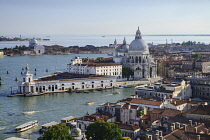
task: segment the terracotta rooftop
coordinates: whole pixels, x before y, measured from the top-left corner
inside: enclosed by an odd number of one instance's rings
[[[210,117],[210,105],[201,105],[197,106],[193,108],[186,112],[186,113],[193,114],[207,115],[209,115]]]
[[[128,130],[134,131],[140,129],[140,127],[131,125],[121,124],[117,124],[118,126],[118,128]]]
[[[99,63],[89,62],[85,62],[80,65],[82,66],[86,66],[86,65],[94,67],[108,66],[120,66],[120,64],[114,63]]]
[[[82,120],[94,122],[100,120],[102,120],[107,121],[110,117],[106,115],[104,115],[93,113],[94,114],[87,115],[83,117],[79,118],[79,120]]]
[[[199,101],[198,101],[190,100],[192,101],[188,100],[182,100],[176,99],[172,99],[171,101],[171,105],[172,104],[176,106],[186,103],[197,104],[205,104],[205,102]]]
[[[161,102],[159,101],[146,100],[140,99],[132,99],[130,103],[141,104],[152,105],[156,106],[160,106],[161,104]]]
[[[200,140],[208,140],[210,139],[210,135],[208,135],[205,124],[201,124],[195,127],[197,127],[197,131],[196,133],[196,128],[193,126],[188,125],[187,124],[186,129],[183,127],[180,129],[175,130],[169,134],[163,137],[163,139],[170,140],[197,140],[198,138],[197,134],[198,135],[200,135]]]
[[[141,118],[141,120],[150,120],[150,116],[148,115],[143,115]]]
[[[164,110],[163,109],[159,109],[155,108],[150,112],[156,114],[161,114]]]
[[[181,111],[177,110],[169,109],[165,109],[161,115],[164,116],[173,117],[178,115],[181,114]]]
[[[116,105],[118,103],[110,103],[108,102],[102,105],[103,107],[108,106]]]

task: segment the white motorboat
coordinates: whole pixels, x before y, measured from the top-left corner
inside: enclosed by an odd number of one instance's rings
[[[31,114],[35,113],[35,111],[27,111],[23,112],[24,115]]]
[[[90,105],[94,104],[94,102],[86,102],[86,105]]]
[[[38,121],[36,119],[35,121],[31,121],[16,127],[15,130],[17,132],[21,132],[29,129],[34,127],[38,125]]]

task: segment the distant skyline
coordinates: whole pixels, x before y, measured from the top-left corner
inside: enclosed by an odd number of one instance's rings
[[[145,0],[58,0],[0,0],[0,35],[27,34],[33,35],[40,34],[65,34],[78,35],[82,34],[101,35],[109,35],[134,34],[138,26],[143,34],[147,35],[150,34],[204,34],[210,34],[210,0],[151,0],[143,1]]]

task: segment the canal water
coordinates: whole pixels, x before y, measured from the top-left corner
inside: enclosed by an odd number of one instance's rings
[[[0,81],[2,84],[0,87],[0,140],[13,136],[25,138],[30,136],[31,139],[34,140],[39,137],[38,130],[42,127],[40,126],[44,124],[52,121],[56,121],[60,122],[60,119],[69,116],[73,116],[80,117],[86,115],[86,113],[94,113],[97,106],[104,103],[109,102],[115,102],[121,99],[129,97],[134,93],[133,88],[119,89],[110,89],[102,91],[95,91],[88,93],[55,93],[47,94],[42,96],[26,97],[6,97],[10,92],[17,89],[17,81],[15,81],[16,78],[21,79],[21,74],[22,68],[25,68],[27,63],[29,68],[30,73],[34,74],[36,68],[36,75],[34,78],[51,74],[56,71],[62,71],[66,70],[68,64],[72,58],[76,56],[93,58],[100,57],[108,57],[108,54],[71,54],[69,55],[51,55],[29,56],[15,56],[11,57],[7,56],[3,57],[0,57],[0,77],[3,79]],[[15,127],[22,124],[33,120],[38,120],[39,126],[24,132],[18,133],[13,133]],[[23,115],[23,111],[32,110],[36,113],[29,115]],[[85,102],[94,102],[94,104],[86,106]],[[113,95],[112,93],[117,91],[122,94]],[[47,68],[48,72],[45,72]]]

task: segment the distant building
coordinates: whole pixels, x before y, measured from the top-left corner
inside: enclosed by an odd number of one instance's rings
[[[149,49],[147,44],[142,38],[140,30],[138,29],[136,32],[135,40],[133,40],[130,44],[130,45],[127,44],[125,39],[125,37],[122,45],[117,45],[116,39],[113,46],[115,47],[115,50],[113,54],[113,58],[115,62],[116,63],[121,64],[125,66],[128,66],[134,73],[134,80],[138,80],[144,78],[156,78],[157,76],[157,64],[151,56],[149,52]]]
[[[4,56],[4,52],[2,51],[0,51],[0,57],[3,56]]]
[[[39,45],[37,40],[33,38],[33,40],[32,38],[29,42],[29,48],[33,48],[33,49],[37,55],[44,54],[45,52],[45,47],[43,45]]]
[[[80,57],[76,57],[74,58],[73,58],[68,66],[69,73],[84,74],[90,74],[101,75],[105,75],[114,76],[120,79],[121,77],[122,79],[122,65],[115,63],[102,63],[86,62],[82,62],[82,59]]]

